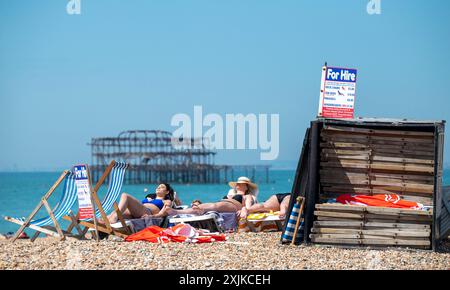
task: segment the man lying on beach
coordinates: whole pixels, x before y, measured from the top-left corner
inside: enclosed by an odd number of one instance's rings
[[[279,193],[271,196],[268,200],[263,203],[258,203],[254,204],[249,207],[243,207],[240,211],[240,217],[243,218],[247,217],[248,214],[253,213],[276,211],[279,211],[279,218],[284,219],[289,206],[290,198],[291,193]]]
[[[230,182],[229,184],[233,189],[220,201],[212,203],[193,204],[191,208],[179,210],[174,209],[169,206],[164,206],[163,209],[156,214],[150,215],[153,217],[160,217],[169,215],[186,214],[194,214],[201,215],[208,211],[225,212],[234,212],[236,213],[244,207],[250,207],[254,204],[256,199],[255,194],[257,188],[256,184],[252,183],[247,177],[240,177],[237,182]]]
[[[155,198],[149,198],[150,195],[147,195],[146,199],[142,202],[130,195],[126,193],[122,193],[118,206],[119,210],[123,215],[125,219],[139,218],[158,214],[165,206],[171,207],[174,200],[174,191],[170,184],[165,183],[161,183],[156,189]],[[119,220],[115,211],[108,216],[109,223],[115,223]],[[100,218],[98,223],[104,223]]]

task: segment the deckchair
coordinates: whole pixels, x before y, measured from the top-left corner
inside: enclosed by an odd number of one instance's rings
[[[66,236],[71,234],[63,231],[57,221],[64,215],[70,214],[70,210],[77,200],[77,191],[75,181],[75,176],[73,173],[66,170],[61,175],[46,194],[42,198],[37,206],[27,218],[15,218],[7,216],[3,219],[20,225],[19,229],[12,238],[11,241],[14,242],[27,227],[36,231],[35,235],[31,239],[32,243],[41,233],[60,238],[62,240],[64,240]],[[47,201],[56,189],[65,179],[65,182],[61,199],[57,205],[52,209]],[[33,220],[34,217],[44,205],[48,213],[48,216],[37,220]],[[78,227],[77,231],[81,231]]]
[[[63,218],[72,222],[71,223],[66,232],[71,232],[73,228],[80,225],[85,227],[82,234],[83,237],[89,229],[95,229],[101,232],[118,236],[124,238],[128,236],[131,232],[121,213],[118,208],[117,201],[121,193],[125,172],[129,165],[121,162],[117,162],[113,160],[106,169],[102,176],[100,178],[92,192],[92,198],[95,204],[96,210],[94,219],[102,218],[104,225],[96,224],[95,220],[90,218],[88,219],[79,219],[79,214],[75,217],[65,216]],[[117,213],[121,226],[120,228],[114,227],[109,223],[106,213],[114,211]],[[101,203],[97,194],[101,186],[109,175],[109,180],[108,189],[104,198]]]

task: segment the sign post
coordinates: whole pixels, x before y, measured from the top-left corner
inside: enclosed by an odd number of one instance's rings
[[[87,164],[78,165],[74,166],[75,179],[77,190],[79,209],[78,213],[79,213],[78,219],[87,219],[91,218],[94,220],[97,242],[98,240],[98,229],[97,222],[95,214],[95,208],[94,203],[92,197],[92,191],[90,183],[90,176],[88,166]]]
[[[356,69],[329,67],[325,64],[322,68],[321,87],[319,104],[318,117],[331,118],[335,118],[354,119],[354,105],[356,94],[356,87],[357,71]]]

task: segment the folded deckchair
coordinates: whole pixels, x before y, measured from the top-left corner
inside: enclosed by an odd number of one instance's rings
[[[75,217],[65,216],[63,218],[72,222],[66,231],[72,232],[73,227],[80,226],[84,226],[83,235],[90,229],[95,229],[101,232],[118,236],[124,238],[128,236],[131,232],[122,215],[118,208],[117,202],[122,192],[122,187],[126,170],[128,168],[128,164],[120,162],[117,162],[113,160],[106,169],[102,176],[100,178],[92,192],[92,198],[95,204],[96,210],[94,219],[102,218],[104,225],[100,225],[93,219],[79,219],[79,214]],[[117,214],[122,227],[118,228],[116,227],[112,227],[107,218],[107,213],[114,210]],[[97,194],[101,186],[109,175],[109,180],[108,189],[104,198],[101,203]]]
[[[25,229],[29,228],[37,231],[30,241],[34,241],[40,233],[42,233],[56,237],[59,237],[62,241],[66,236],[71,234],[63,231],[57,221],[64,215],[70,214],[70,210],[77,200],[77,191],[75,181],[75,175],[71,172],[65,170],[50,189],[42,198],[37,206],[27,218],[13,218],[8,216],[3,219],[20,225],[19,229],[12,238],[13,243]],[[62,198],[52,210],[49,204],[48,200],[55,190],[63,181],[65,181]],[[48,216],[34,221],[33,218],[44,205],[48,213]]]

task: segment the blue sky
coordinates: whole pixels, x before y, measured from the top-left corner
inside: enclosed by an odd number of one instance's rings
[[[78,162],[90,162],[90,148],[86,145],[91,137],[112,136],[129,129],[160,129],[174,131],[169,122],[175,113],[193,114],[193,105],[202,105],[204,113],[280,114],[280,154],[275,163],[281,166],[296,164],[305,129],[317,113],[321,66],[326,60],[330,65],[358,68],[356,116],[425,119],[449,119],[450,98],[448,77],[450,42],[450,1],[382,0],[382,15],[369,15],[366,11],[367,0],[300,1],[274,0],[81,0],[81,15],[67,15],[66,1],[42,0],[38,1],[0,0],[0,170],[50,170],[69,167]],[[247,164],[259,163],[259,151],[255,150],[219,151],[216,163]],[[448,141],[445,150],[446,164],[450,159],[450,149]]]

